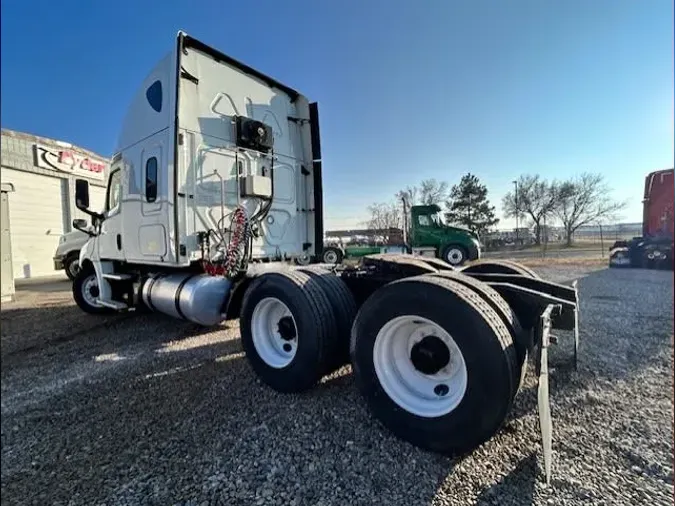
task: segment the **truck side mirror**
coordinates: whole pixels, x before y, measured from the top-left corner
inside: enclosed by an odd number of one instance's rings
[[[85,233],[90,236],[91,236],[95,235],[87,228],[87,221],[83,219],[73,219],[72,224],[73,228],[77,230]]]
[[[81,179],[76,179],[75,184],[75,197],[76,207],[81,210],[85,210],[89,208],[89,184],[87,180]]]

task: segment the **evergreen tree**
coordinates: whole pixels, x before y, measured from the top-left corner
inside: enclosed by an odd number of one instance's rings
[[[490,204],[487,198],[487,189],[474,174],[468,173],[462,177],[459,184],[452,187],[446,206],[446,219],[449,223],[463,226],[481,235],[485,233],[500,221],[495,215],[495,207]]]

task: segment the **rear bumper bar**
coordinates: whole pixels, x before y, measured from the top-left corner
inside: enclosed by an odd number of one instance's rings
[[[538,324],[538,318],[549,305],[560,306],[560,310],[551,316],[553,328],[564,330],[574,330],[576,323],[575,312],[578,307],[578,293],[576,285],[568,286],[535,278],[510,274],[465,273],[484,282],[493,287],[506,300],[516,313],[523,327],[532,328]]]

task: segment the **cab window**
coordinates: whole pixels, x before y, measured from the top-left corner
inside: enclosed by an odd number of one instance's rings
[[[146,165],[146,182],[145,195],[147,203],[152,203],[156,201],[157,197],[157,182],[158,172],[157,157],[152,157],[147,160]]]
[[[106,212],[116,208],[119,203],[121,194],[121,169],[117,169],[111,173],[107,192],[106,205]]]
[[[430,218],[426,215],[419,215],[418,218],[418,223],[420,226],[427,227],[431,225],[431,223]]]

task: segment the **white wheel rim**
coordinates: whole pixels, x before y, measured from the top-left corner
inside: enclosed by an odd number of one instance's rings
[[[73,260],[68,266],[69,272],[74,278],[77,274],[79,270],[79,261],[77,260]]]
[[[454,410],[464,397],[468,381],[468,374],[463,354],[454,340],[445,330],[435,323],[422,317],[407,315],[392,319],[381,328],[375,340],[373,355],[375,371],[382,388],[395,403],[408,412],[418,416],[429,418],[443,416]],[[435,374],[424,374],[415,367],[410,357],[413,346],[425,337],[431,335],[440,339],[450,352],[450,361]]]
[[[463,259],[463,253],[460,249],[456,248],[454,248],[449,250],[446,256],[447,261],[451,264],[455,264],[460,263]]]
[[[256,306],[253,312],[251,326],[253,344],[260,358],[271,367],[280,369],[291,363],[295,356],[298,343],[296,322],[289,308],[281,301],[273,297],[269,297],[261,300]],[[295,337],[283,339],[279,329],[279,324],[282,318],[290,318],[294,329]]]
[[[98,289],[98,283],[97,278],[95,274],[92,274],[86,278],[82,284],[81,292],[83,298],[85,302],[91,306],[96,307],[100,307],[97,298],[90,291],[94,288]]]
[[[324,255],[324,259],[325,263],[337,263],[337,256],[336,252],[331,250],[332,251],[327,251]]]
[[[297,263],[301,265],[307,265],[309,264],[311,259],[309,255],[302,255],[298,257],[296,257],[296,259]]]

